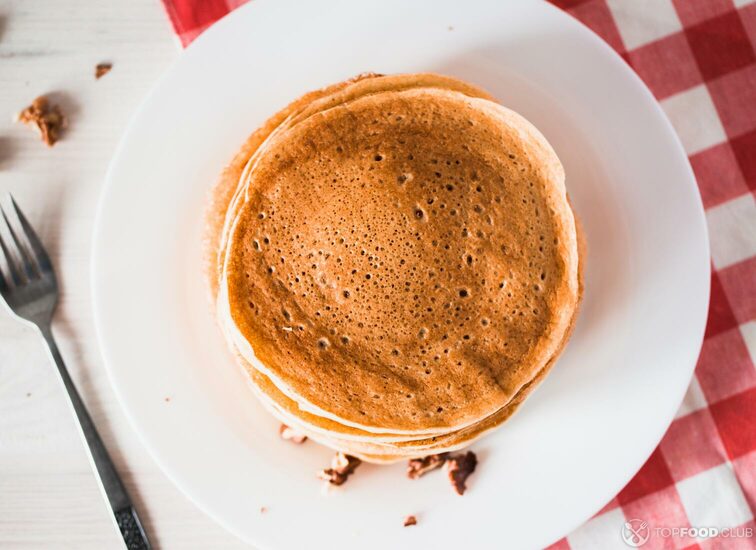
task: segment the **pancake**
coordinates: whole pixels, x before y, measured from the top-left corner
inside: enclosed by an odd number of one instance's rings
[[[562,165],[545,139],[527,120],[496,103],[484,90],[451,78],[432,74],[382,76],[369,74],[304,95],[271,118],[251,135],[221,176],[210,200],[206,241],[210,285],[221,327],[262,404],[279,419],[323,444],[371,462],[386,462],[460,449],[506,421],[546,375],[567,342],[582,293],[576,223],[566,195]]]
[[[371,74],[363,74],[349,81],[333,85],[327,88],[306,94],[269,119],[263,126],[252,134],[242,148],[222,174],[211,195],[205,245],[206,255],[210,266],[209,277],[213,300],[217,298],[218,281],[225,257],[224,248],[230,221],[234,216],[235,207],[243,196],[246,180],[245,174],[254,163],[258,151],[275,132],[280,132],[295,119],[302,119],[305,114],[313,114],[316,110],[313,105],[323,108],[335,105],[362,95],[393,89],[404,89],[415,86],[429,86],[463,92],[471,96],[492,99],[487,93],[476,87],[461,81],[440,75],[428,74],[391,76],[387,77]],[[393,438],[406,439],[408,436],[394,435]]]
[[[459,431],[428,438],[408,439],[395,436],[388,436],[368,438],[355,437],[352,430],[331,421],[314,425],[310,422],[319,418],[298,409],[296,405],[282,394],[270,390],[270,383],[263,380],[265,377],[237,356],[240,365],[248,371],[255,392],[267,410],[285,424],[291,426],[301,433],[322,444],[372,463],[388,463],[410,458],[414,458],[462,449],[490,432],[507,420],[514,414],[525,399],[546,376],[558,357],[553,357],[546,366],[532,381],[525,385],[507,405],[492,415]],[[585,256],[584,241],[578,223],[579,265],[579,291],[582,298],[583,284],[583,260]],[[560,347],[560,352],[566,344],[573,329],[577,314],[576,310],[567,333]],[[330,430],[320,429],[324,423]],[[262,391],[259,386],[264,386],[267,391]],[[275,402],[270,396],[275,396]]]
[[[452,451],[465,447],[498,426],[510,417],[529,394],[545,376],[547,369],[541,374],[537,375],[535,379],[526,385],[506,406],[480,422],[454,432],[414,440],[390,442],[364,441],[334,437],[309,428],[289,419],[288,425],[307,436],[325,445],[352,455],[363,454],[374,456],[401,456],[412,458]],[[259,398],[268,411],[278,418],[283,420],[287,418],[279,407],[272,403],[263,395]]]
[[[446,431],[467,426],[503,407],[554,355],[577,303],[577,251],[574,220],[566,200],[561,165],[545,139],[522,117],[490,101],[438,88],[412,88],[366,95],[309,116],[276,135],[247,176],[246,199],[240,205],[228,237],[219,306],[236,348],[283,392],[316,413],[362,429],[412,433],[430,429]]]
[[[318,106],[321,110],[360,96],[393,89],[403,89],[422,86],[456,90],[472,97],[494,99],[486,91],[465,82],[438,74],[422,74],[387,76],[370,73],[364,73],[352,79],[307,93],[268,119],[260,128],[253,132],[225,169],[210,194],[207,214],[204,250],[209,268],[208,275],[213,302],[217,296],[219,278],[224,262],[227,233],[246,182],[242,176],[245,169],[249,169],[258,150],[276,130],[281,131],[292,124],[293,120],[301,120],[307,114],[315,114]]]

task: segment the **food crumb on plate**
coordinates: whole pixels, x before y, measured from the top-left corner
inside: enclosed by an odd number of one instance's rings
[[[449,479],[458,495],[463,495],[466,490],[466,479],[475,471],[477,464],[477,457],[471,450],[465,453],[461,453],[447,458],[446,464],[446,468]]]
[[[421,458],[411,459],[408,461],[407,470],[407,476],[411,479],[416,479],[424,475],[429,472],[439,468],[444,464],[448,457],[448,453],[439,453],[441,454],[430,455]]]
[[[307,436],[286,425],[282,423],[279,429],[279,434],[282,439],[289,441],[296,444],[301,444],[307,441]]]
[[[335,485],[339,486],[345,483],[350,475],[355,471],[362,461],[359,459],[341,452],[338,452],[332,460],[331,467],[318,472],[318,477],[326,482],[330,485]]]

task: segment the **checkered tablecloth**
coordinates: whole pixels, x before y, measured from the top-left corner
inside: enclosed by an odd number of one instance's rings
[[[756,549],[756,327],[756,0],[550,0],[596,32],[630,64],[655,95],[680,136],[695,173],[706,210],[711,243],[712,267],[711,302],[705,340],[694,378],[678,414],[656,450],[628,485],[592,519],[551,547],[556,550],[628,548],[623,538],[635,545],[648,536],[642,548]],[[162,0],[181,44],[186,46],[208,26],[246,0]],[[686,528],[719,528],[719,536],[703,536]]]

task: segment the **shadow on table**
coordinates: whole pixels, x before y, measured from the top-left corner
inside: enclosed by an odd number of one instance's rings
[[[17,146],[14,140],[7,136],[0,135],[0,171],[9,169],[17,150]]]

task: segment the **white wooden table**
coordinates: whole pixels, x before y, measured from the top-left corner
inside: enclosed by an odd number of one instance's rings
[[[138,440],[118,405],[106,375],[94,331],[90,295],[89,260],[94,217],[108,162],[133,111],[159,76],[180,53],[159,0],[0,0],[0,193],[11,191],[50,250],[62,284],[62,296],[54,328],[68,367],[145,522],[148,533],[157,548],[232,549],[246,547],[188,501],[161,472]],[[0,548],[110,549],[123,547],[95,481],[56,374],[35,331],[19,324],[0,306]],[[13,122],[13,116],[39,94],[52,92],[70,118],[70,127],[64,139],[49,150],[31,130]],[[112,72],[96,82],[92,73],[100,60],[114,63]]]

